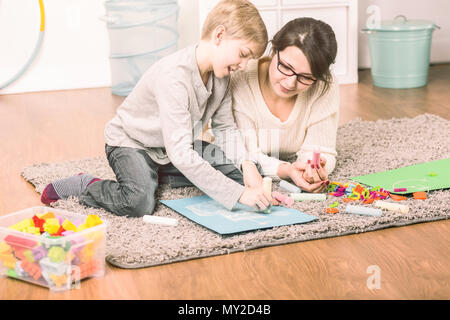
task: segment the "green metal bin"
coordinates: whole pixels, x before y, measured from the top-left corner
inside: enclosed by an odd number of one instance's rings
[[[413,88],[425,86],[428,80],[428,75],[432,34],[435,29],[440,28],[431,21],[423,20],[409,20],[403,16],[398,16],[392,20],[384,20],[378,25],[361,30],[368,34],[368,39],[371,62],[371,72],[373,80],[373,84],[378,87],[387,88]]]

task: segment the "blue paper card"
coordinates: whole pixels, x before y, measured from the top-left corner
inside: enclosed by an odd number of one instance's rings
[[[310,222],[317,219],[315,216],[309,215],[294,209],[278,206],[273,206],[270,214],[259,213],[248,207],[238,204],[231,212],[220,204],[206,195],[202,196],[172,200],[160,200],[160,202],[184,216],[201,225],[220,234],[230,234],[253,230],[271,228],[271,227],[280,226]]]

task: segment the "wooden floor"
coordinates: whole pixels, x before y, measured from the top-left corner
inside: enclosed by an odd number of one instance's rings
[[[388,229],[360,234],[272,247],[136,270],[126,270],[107,265],[106,277],[99,279],[88,279],[81,282],[81,288],[63,293],[52,293],[47,289],[12,279],[0,278],[0,299],[290,299],[450,299],[450,221],[441,221]],[[103,131],[105,123],[112,118],[123,98],[111,95],[109,88],[34,93],[0,96],[0,215],[40,204],[40,197],[20,175],[22,169],[34,163],[63,161],[103,155],[104,145]],[[341,124],[357,117],[367,120],[386,119],[394,117],[413,117],[423,113],[433,113],[450,120],[450,64],[431,66],[428,86],[416,89],[396,90],[376,88],[372,84],[369,70],[360,71],[360,84],[341,85]],[[369,266],[378,266],[381,280],[379,289],[368,289]]]

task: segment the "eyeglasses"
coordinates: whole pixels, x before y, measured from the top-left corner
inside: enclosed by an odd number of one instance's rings
[[[279,51],[277,51],[277,59],[278,57],[277,67],[278,71],[284,75],[289,76],[295,75],[297,79],[297,81],[305,85],[309,86],[315,83],[318,80],[308,76],[307,76],[303,74],[299,74],[293,71],[292,69],[281,62],[280,59]]]

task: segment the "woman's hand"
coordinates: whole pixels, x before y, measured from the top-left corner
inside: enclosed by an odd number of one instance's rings
[[[293,182],[299,187],[303,190],[308,192],[315,193],[319,193],[324,191],[329,183],[328,181],[322,181],[322,180],[315,182],[311,183],[304,178],[305,174],[306,168],[309,165],[305,163],[299,163],[297,162],[293,164],[293,170],[290,177]]]
[[[324,191],[327,187],[329,183],[326,171],[324,167],[326,163],[326,159],[321,157],[321,160],[319,168],[313,168],[311,162],[305,163],[297,161],[292,164],[293,171],[290,171],[289,177],[293,182],[303,190],[308,192],[312,192],[316,193]]]
[[[303,176],[307,166],[309,166],[305,163],[295,162],[293,164],[287,163],[283,163],[279,165],[277,173],[280,179],[286,180],[290,179],[299,187],[303,190],[308,192],[312,192],[316,193],[321,192],[327,187],[327,181],[320,180],[316,182],[311,183],[305,180]]]
[[[325,158],[321,157],[320,160],[320,165],[313,165],[309,159],[305,167],[305,165],[298,162],[294,163],[294,165],[298,168],[304,168],[304,171],[303,176],[304,180],[311,184],[316,183],[322,181],[328,181],[328,176],[327,172],[325,168],[326,160]]]

